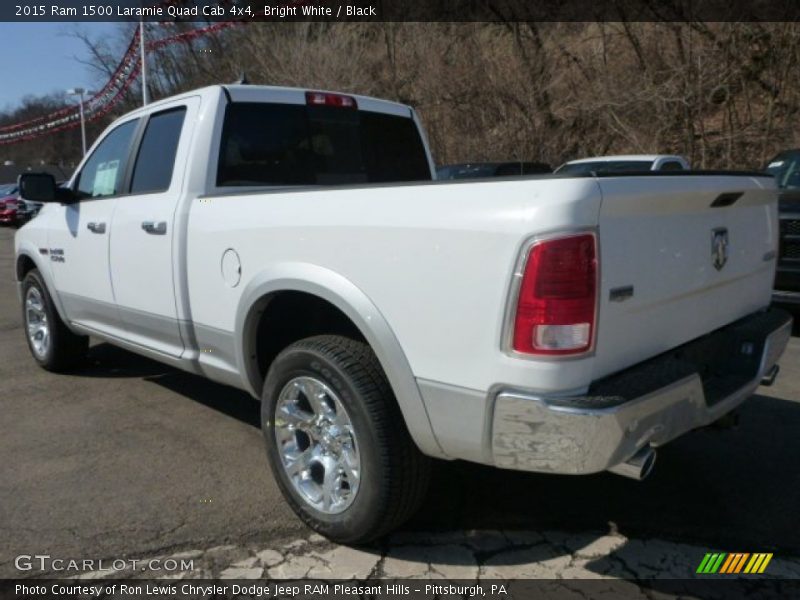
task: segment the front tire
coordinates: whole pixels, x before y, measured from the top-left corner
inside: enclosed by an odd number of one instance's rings
[[[363,543],[374,540],[395,528],[414,514],[424,498],[429,478],[430,460],[421,454],[411,439],[389,385],[375,355],[367,344],[340,336],[326,335],[304,339],[291,345],[281,352],[271,366],[264,385],[262,400],[262,424],[271,468],[281,490],[294,512],[310,527],[331,540],[342,543]]]
[[[59,372],[67,370],[79,364],[85,356],[88,348],[88,337],[76,335],[68,329],[58,314],[39,270],[33,269],[26,274],[22,283],[23,305],[22,303],[23,323],[29,348],[33,357],[40,366],[49,371]]]

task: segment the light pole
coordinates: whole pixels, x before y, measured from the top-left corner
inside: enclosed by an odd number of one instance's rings
[[[85,94],[89,93],[83,88],[78,87],[67,90],[67,94],[72,95],[77,95],[79,98],[79,105],[81,126],[82,142],[82,150],[84,157],[86,153],[86,133],[85,126],[84,105],[83,100]]]
[[[139,37],[141,60],[142,95],[143,106],[147,105],[149,101],[148,97],[147,82],[146,44],[144,22],[142,17],[139,24]]]

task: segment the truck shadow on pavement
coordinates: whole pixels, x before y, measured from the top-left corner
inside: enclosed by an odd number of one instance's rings
[[[254,427],[260,428],[260,403],[244,392],[231,387],[212,382],[202,377],[181,371],[106,343],[102,343],[91,347],[88,356],[88,366],[78,373],[83,377],[112,378],[141,378]]]
[[[656,538],[738,551],[778,551],[800,556],[796,506],[800,506],[800,444],[796,443],[800,424],[800,403],[756,395],[742,406],[740,426],[730,430],[699,430],[660,448],[653,475],[642,483],[610,474],[576,477],[518,473],[462,463],[437,465],[430,496],[410,528],[425,530],[487,529],[619,533],[630,538]]]
[[[434,467],[430,492],[419,513],[397,535],[424,543],[427,536],[447,534],[448,539],[466,537],[476,531],[502,531],[511,536],[532,532],[555,531],[589,538],[618,533],[628,538],[667,540],[726,551],[771,552],[800,556],[800,534],[797,527],[797,508],[800,504],[800,444],[796,443],[800,425],[800,402],[756,395],[741,407],[740,425],[730,430],[701,430],[685,436],[660,449],[653,474],[642,483],[610,474],[583,476],[558,476],[506,471],[469,463],[436,461]],[[260,403],[243,392],[159,364],[103,343],[90,349],[91,366],[80,374],[89,377],[139,377],[258,429]],[[523,554],[526,560],[536,560],[536,547]]]
[[[98,343],[90,347],[86,359],[86,363],[73,373],[81,377],[100,378],[147,378],[177,371],[170,367],[107,343]]]

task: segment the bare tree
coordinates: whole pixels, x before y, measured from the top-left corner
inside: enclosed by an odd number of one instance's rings
[[[234,81],[243,71],[253,83],[337,90],[384,97],[415,105],[424,121],[437,162],[520,159],[545,161],[555,164],[577,157],[610,153],[673,152],[684,154],[698,167],[756,168],[779,149],[800,142],[797,118],[800,107],[800,88],[794,82],[794,67],[800,63],[800,23],[603,22],[567,23],[536,23],[510,20],[491,23],[263,23],[233,27],[217,34],[157,47],[150,55],[150,79],[154,98],[201,86]],[[87,46],[88,64],[97,72],[100,86],[112,73],[132,34],[130,23],[109,39],[97,40],[80,31],[75,33]],[[55,139],[2,148],[6,155],[38,153],[56,156],[62,147]],[[151,40],[193,30],[197,23],[149,28]],[[0,116],[1,123],[43,110],[44,105]],[[118,110],[124,110],[138,104],[135,92]]]

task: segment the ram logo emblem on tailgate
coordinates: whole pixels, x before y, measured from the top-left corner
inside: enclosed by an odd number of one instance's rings
[[[729,238],[727,228],[717,228],[712,230],[712,261],[715,268],[719,271],[724,267],[728,259],[728,254]]]

